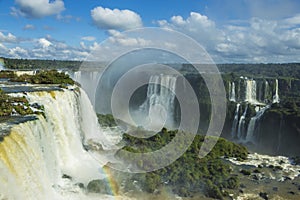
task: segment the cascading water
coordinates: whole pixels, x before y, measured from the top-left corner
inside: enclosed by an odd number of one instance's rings
[[[231,83],[229,83],[229,89],[230,93],[229,100],[235,102],[236,100],[235,87],[235,83],[233,82]]]
[[[264,97],[264,102],[267,103],[268,102],[269,88],[269,84],[267,80],[265,80],[265,84]]]
[[[255,140],[255,135],[256,135],[255,133],[257,132],[257,128],[259,124],[259,122],[265,111],[269,108],[271,107],[268,105],[264,107],[259,110],[254,117],[252,117],[249,123],[247,131],[246,140],[248,142],[254,142]]]
[[[276,79],[275,82],[275,93],[273,97],[273,103],[279,103],[279,98],[278,89],[279,91],[278,86],[278,79]]]
[[[245,120],[248,108],[248,104],[246,104],[246,107],[244,112],[240,118],[239,122],[238,123],[238,129],[237,138],[240,139],[244,136],[245,126]]]
[[[73,78],[76,82],[80,83],[81,86],[87,94],[93,106],[94,104],[95,106],[95,91],[97,84],[98,78],[100,74],[98,71],[77,71],[75,72],[74,73]]]
[[[250,80],[248,79],[244,82],[246,82],[246,88],[245,97],[245,101],[250,103],[253,104],[257,103],[256,92],[256,81],[254,80]]]
[[[152,126],[156,124],[159,126],[164,122],[166,127],[174,127],[174,110],[175,96],[176,84],[177,76],[167,75],[160,74],[162,75],[152,75],[150,78],[147,90],[147,97],[145,101],[139,108],[139,112],[145,116],[146,122],[141,122],[145,128],[147,128],[147,124],[151,124]]]
[[[30,103],[37,103],[44,106],[44,115],[38,115],[36,120],[21,123],[12,127],[9,135],[5,136],[0,143],[0,199],[88,199],[111,199],[103,195],[92,197],[82,191],[75,183],[82,183],[86,185],[90,180],[101,179],[105,176],[98,171],[108,160],[97,160],[83,148],[82,140],[88,141],[94,139],[101,143],[107,142],[114,143],[104,136],[99,127],[96,116],[88,99],[82,90],[66,90],[60,91],[38,92],[29,92],[25,94],[10,94],[16,96],[26,96]],[[73,178],[71,179],[61,178],[65,174]],[[81,116],[84,112],[86,115]]]
[[[236,106],[235,115],[234,113],[234,118],[232,126],[231,135],[233,139],[235,136],[236,136],[238,123],[239,119],[239,112],[240,106],[239,102]]]

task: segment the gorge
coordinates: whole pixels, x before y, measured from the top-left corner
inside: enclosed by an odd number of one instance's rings
[[[52,85],[13,83],[2,80],[1,85],[2,90],[10,96],[26,98],[29,102],[25,106],[40,113],[30,117],[14,115],[1,119],[0,127],[1,131],[0,153],[1,177],[0,181],[5,186],[0,189],[0,199],[98,199],[112,199],[116,196],[121,199],[130,199],[124,195],[118,195],[115,188],[110,185],[111,177],[105,171],[103,166],[112,161],[112,157],[120,147],[115,146],[122,140],[122,133],[100,126],[94,109],[97,109],[97,97],[92,85],[97,83],[99,74],[95,72],[77,71],[73,76],[83,87],[68,85]],[[299,156],[300,149],[297,144],[299,128],[299,117],[297,95],[299,84],[297,79],[289,79],[278,77],[261,77],[233,75],[224,73],[222,75],[227,95],[227,110],[225,123],[222,136],[234,142],[248,146],[250,151],[272,155]],[[180,120],[180,106],[176,97],[176,90],[185,90],[181,77],[165,74],[157,74],[149,77],[148,84],[138,89],[131,100],[132,112],[139,112],[145,116],[157,114],[153,117],[159,121],[167,116],[168,129],[173,129]],[[189,81],[197,96],[201,113],[201,118],[198,131],[200,135],[204,133],[209,122],[210,108],[210,100],[208,91],[201,76],[191,73],[186,73],[185,78]],[[297,166],[291,164],[287,157],[272,157],[250,154],[248,163],[260,163],[262,158],[273,164],[264,167],[278,166],[283,161],[285,168],[275,172],[278,180],[292,178],[297,180]],[[153,191],[159,186],[171,187],[162,182],[164,177],[174,181],[173,191],[175,195],[186,196],[193,195],[193,190],[188,192],[180,189],[180,182],[176,182],[172,174],[167,174],[162,170],[146,176],[152,181],[162,177],[155,187],[151,185],[131,186],[130,190],[142,187],[141,191]],[[197,144],[193,144],[188,153],[175,164],[167,168],[172,172],[177,171],[176,165],[189,162],[194,159],[191,153],[197,150]],[[236,179],[226,175],[218,183],[202,182],[200,184],[209,185],[213,188],[225,184],[230,188]],[[102,185],[101,194],[90,193],[88,188],[98,180],[104,180],[109,186]],[[211,168],[220,166],[219,161],[211,164],[210,168],[204,164],[196,166],[201,170],[209,170],[209,174],[197,174],[201,176],[210,176],[214,173]],[[239,147],[221,140],[221,147],[222,142],[226,143],[226,148],[234,148],[233,154],[228,153],[229,157],[240,153],[244,156],[243,150]],[[161,136],[152,140],[166,142],[174,132],[166,132],[162,129]],[[148,144],[149,141],[137,141],[126,136],[128,144]],[[142,177],[134,176],[128,183],[139,180],[137,184],[146,180]],[[230,158],[230,162],[240,166],[242,162],[236,158]],[[199,182],[186,174],[186,181],[192,181],[196,186]],[[223,155],[216,149],[209,159]],[[203,188],[204,193],[210,197],[209,188]],[[185,166],[184,170],[180,173],[187,173],[189,166]],[[156,112],[160,106],[165,108],[160,112]],[[9,190],[11,185],[16,185],[13,190]],[[113,83],[113,79],[105,84]],[[202,141],[201,137],[196,141]]]

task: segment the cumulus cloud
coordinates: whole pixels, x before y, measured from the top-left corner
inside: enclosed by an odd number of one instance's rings
[[[9,33],[6,35],[4,35],[1,31],[0,34],[0,42],[7,43],[16,43],[18,41],[17,37],[10,33]]]
[[[9,49],[9,52],[8,53],[10,57],[18,58],[22,58],[26,57],[24,58],[28,57],[28,51],[18,46],[17,47]]]
[[[186,33],[190,36],[197,39],[197,41],[201,43],[206,49],[215,48],[215,44],[224,40],[224,33],[220,30],[216,28],[215,22],[211,20],[206,16],[199,13],[193,12],[191,12],[189,16],[185,19],[181,16],[175,16],[171,17],[169,21],[163,20],[158,21],[157,23],[160,27],[167,28],[179,31],[185,33]]]
[[[110,30],[107,32],[111,35],[110,36],[107,40],[113,44],[117,44],[120,45],[124,47],[129,46],[141,47],[145,47],[152,44],[150,40],[147,40],[141,37],[129,37],[126,35],[125,35],[118,31],[114,30]]]
[[[21,15],[30,18],[41,18],[46,16],[55,15],[60,13],[65,9],[63,0],[51,0],[53,1],[45,0],[15,0],[17,7],[13,7],[11,11],[11,14],[15,16]]]
[[[114,9],[112,10],[108,8],[104,8],[100,6],[91,10],[91,16],[96,26],[101,29],[112,29],[123,30],[135,28],[142,27],[142,21],[140,16],[136,13],[130,10],[125,9],[125,10]]]
[[[183,18],[182,16],[174,16],[167,20],[161,20],[156,23],[161,27],[173,29],[184,33],[193,38],[206,49],[215,60],[217,62],[275,62],[300,61],[299,55],[300,53],[300,16],[299,14],[289,17],[276,20],[272,20],[263,18],[253,17],[248,20],[233,23],[229,22],[221,27],[217,27],[215,22],[206,16],[199,13],[191,12],[187,18]]]
[[[40,38],[39,40],[38,38],[38,43],[42,48],[46,48],[50,46],[51,45],[53,44],[45,38]]]

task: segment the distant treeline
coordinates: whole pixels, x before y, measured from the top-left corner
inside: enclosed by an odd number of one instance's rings
[[[281,63],[283,64],[275,63],[271,63],[265,64],[261,63],[255,64],[241,64],[231,63],[229,64],[217,64],[217,66],[222,73],[232,73],[237,76],[258,77],[273,77],[282,78],[287,77],[291,78],[300,79],[300,63]],[[58,60],[49,60],[27,59],[18,59],[4,58],[0,58],[0,60],[3,59],[5,67],[9,69],[65,69],[77,71],[79,68],[83,61]],[[181,70],[187,72],[196,72],[194,68],[189,64],[182,64]],[[177,69],[180,65],[176,64]]]
[[[287,78],[300,79],[300,63],[271,63],[263,64],[265,63],[251,64],[245,64],[241,63],[239,64],[235,63],[232,63],[228,64],[217,64],[217,66],[220,72],[229,74],[231,73],[235,75],[236,76],[246,76],[251,78],[252,77],[261,77],[268,78],[266,77],[277,78]],[[193,67],[191,67],[191,64],[183,64],[182,69],[180,70],[190,73],[188,72],[193,73],[193,72],[197,73]]]
[[[41,69],[63,69],[74,70],[74,71],[78,70],[82,62],[83,61],[79,61],[59,60],[48,60],[28,59],[18,59],[4,58],[0,58],[4,60],[4,64],[5,68],[10,69],[17,69],[22,70],[22,69],[26,70]]]

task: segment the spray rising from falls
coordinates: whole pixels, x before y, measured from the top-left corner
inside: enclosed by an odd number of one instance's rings
[[[162,122],[165,122],[166,127],[174,127],[174,120],[175,98],[176,82],[177,78],[176,76],[166,75],[152,75],[150,78],[147,90],[147,96],[145,102],[140,106],[139,111],[142,115],[146,116],[146,122],[141,123],[146,125],[143,127],[147,128],[149,121],[152,126],[157,126],[157,128],[161,128]]]
[[[44,115],[38,115],[36,120],[29,121],[12,126],[10,134],[4,137],[4,140],[0,142],[0,199],[88,199],[97,199],[84,194],[80,188],[76,183],[82,183],[86,186],[89,181],[96,179],[101,179],[105,176],[98,171],[108,160],[97,160],[88,153],[84,148],[83,143],[87,143],[92,139],[101,144],[111,145],[115,142],[106,138],[97,123],[97,118],[87,97],[82,90],[66,90],[61,91],[39,92],[29,92],[26,94],[12,94],[15,96],[26,96],[30,103],[37,103],[44,106]],[[106,199],[110,199],[100,194],[97,198]],[[73,178],[63,178],[66,175]]]

